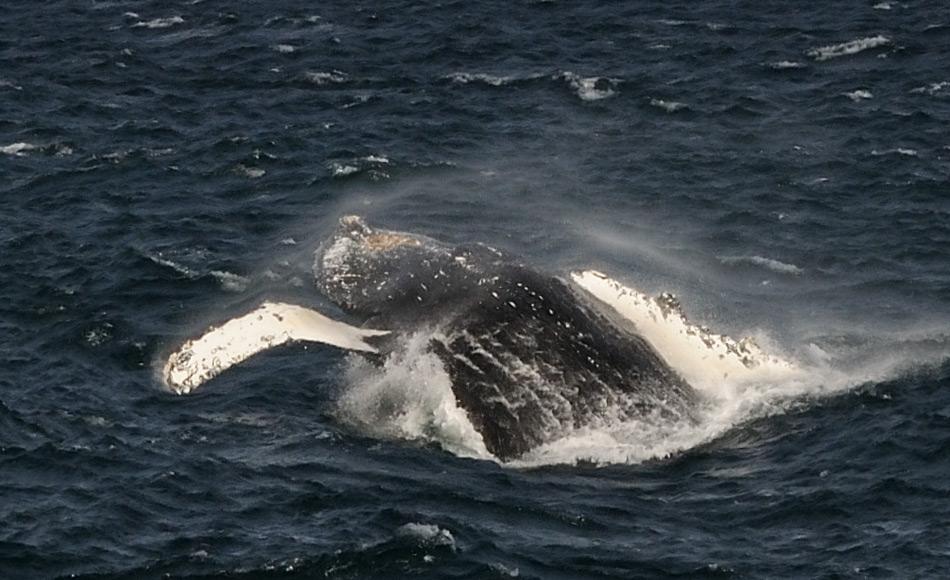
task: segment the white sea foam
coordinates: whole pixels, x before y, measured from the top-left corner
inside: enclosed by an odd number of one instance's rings
[[[166,257],[161,251],[156,254],[147,254],[148,259],[157,264],[171,269],[180,274],[190,279],[194,279],[200,277],[201,274],[195,270]]]
[[[884,1],[886,2],[880,2],[874,5],[872,8],[876,10],[883,10],[887,11],[892,9],[892,3],[888,2]]]
[[[342,83],[346,81],[348,77],[344,72],[338,70],[334,70],[329,72],[309,72],[305,73],[305,78],[309,81],[319,86]]]
[[[219,281],[223,289],[230,292],[243,292],[247,287],[250,279],[227,271],[213,270],[209,274]]]
[[[357,173],[361,170],[357,166],[336,162],[331,162],[328,167],[334,177],[342,177]]]
[[[383,155],[370,155],[352,159],[345,161],[331,161],[327,166],[333,177],[343,177],[358,173],[363,170],[367,170],[373,179],[389,177],[381,168],[391,164],[390,159]]]
[[[481,83],[499,87],[508,84],[514,80],[514,77],[508,76],[497,76],[481,73],[456,72],[443,77],[447,79],[459,84]]]
[[[179,24],[183,24],[186,21],[180,16],[173,16],[171,17],[157,18],[145,21],[139,21],[133,24],[132,27],[137,28],[159,29],[168,28]],[[127,15],[134,14],[132,13],[127,13]],[[133,16],[138,18],[138,15]]]
[[[566,80],[580,98],[585,101],[593,101],[605,99],[613,96],[618,93],[615,89],[617,80],[605,77],[582,77],[570,71],[561,73],[560,78]]]
[[[289,54],[295,52],[297,49],[293,46],[288,44],[277,44],[272,48],[276,51],[283,54]]]
[[[266,174],[266,170],[259,168],[247,166],[243,164],[239,164],[234,168],[234,172],[238,174],[252,179],[256,179],[262,177]]]
[[[854,40],[843,43],[818,47],[809,50],[805,53],[817,61],[823,61],[843,56],[852,55],[866,50],[892,44],[891,40],[883,35],[873,36]]]
[[[912,93],[925,93],[932,96],[939,94],[950,88],[950,81],[940,81],[942,82],[933,83],[929,85],[918,87],[911,90]]]
[[[796,61],[791,61],[785,60],[781,61],[773,62],[769,64],[770,68],[777,70],[796,69],[804,68],[805,65],[801,63]]]
[[[13,156],[22,156],[29,152],[37,149],[37,146],[24,142],[20,142],[0,147],[0,153]]]
[[[734,256],[720,257],[719,261],[725,264],[749,264],[766,268],[778,273],[799,275],[803,272],[802,268],[795,265],[760,256],[754,255],[752,256]]]
[[[661,99],[651,98],[649,102],[650,105],[664,110],[669,113],[672,113],[687,107],[684,103],[675,101],[669,101]]]
[[[844,93],[844,95],[850,99],[855,102],[859,102],[863,100],[873,99],[873,95],[870,91],[863,89],[858,89],[853,91]]]
[[[404,340],[398,349],[389,354],[382,367],[378,367],[357,356],[348,357],[343,378],[348,387],[337,402],[337,414],[342,420],[374,436],[388,438],[435,441],[447,450],[461,456],[489,459],[493,457],[488,451],[480,434],[476,431],[464,410],[458,406],[449,377],[440,359],[428,350],[432,332],[422,330]]]
[[[426,524],[413,522],[404,525],[397,529],[396,535],[400,537],[414,539],[427,546],[446,546],[455,549],[456,545],[455,540],[450,531],[433,524]]]
[[[871,151],[872,156],[878,156],[893,155],[893,154],[910,157],[918,157],[919,153],[917,150],[908,148],[893,148],[895,149],[879,150],[876,149]]]

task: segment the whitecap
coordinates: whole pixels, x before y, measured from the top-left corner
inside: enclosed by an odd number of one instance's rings
[[[780,70],[797,69],[804,68],[805,65],[799,62],[795,61],[784,60],[784,61],[773,62],[769,64],[770,68],[776,70]]]
[[[272,48],[276,51],[283,54],[289,54],[295,52],[296,48],[294,46],[286,44],[277,44]]]
[[[729,265],[734,264],[749,264],[765,268],[778,273],[798,275],[803,274],[803,269],[796,265],[765,257],[755,255],[751,256],[735,256],[719,257],[721,263]]]
[[[917,150],[909,148],[900,148],[881,150],[875,149],[871,151],[871,155],[876,156],[882,156],[886,155],[895,154],[910,157],[918,157],[919,153]]]
[[[911,93],[924,93],[933,96],[944,91],[950,87],[950,81],[942,81],[940,82],[932,83],[929,85],[918,87],[911,90]]]
[[[669,113],[672,113],[687,107],[684,103],[675,101],[668,101],[660,99],[651,98],[649,102],[650,105],[664,110]]]
[[[876,10],[883,10],[887,11],[892,9],[892,4],[889,2],[881,2],[876,4],[872,7],[872,8]]]
[[[617,92],[615,88],[618,80],[607,77],[582,77],[570,71],[561,73],[560,77],[567,81],[581,99],[585,101],[596,101],[614,96]]]
[[[338,70],[334,70],[329,72],[306,72],[304,76],[308,81],[320,86],[331,84],[337,84],[345,82],[348,79],[347,74]]]
[[[396,535],[405,538],[411,538],[416,540],[423,544],[431,546],[447,546],[454,550],[456,546],[455,540],[450,531],[433,524],[426,524],[413,522],[404,525],[397,529]]]
[[[210,275],[217,279],[221,285],[222,289],[231,292],[243,292],[247,287],[250,279],[230,272],[218,270],[212,270]]]
[[[157,264],[169,268],[182,275],[190,279],[198,278],[201,274],[185,265],[165,257],[161,251],[156,254],[147,254],[148,259]]]
[[[182,24],[186,21],[180,16],[157,18],[146,21],[138,21],[131,26],[134,28],[142,27],[150,29],[159,29],[168,28],[180,24]]]
[[[844,95],[854,102],[859,102],[863,100],[867,100],[873,98],[873,94],[869,91],[864,89],[859,89],[849,92],[843,93]]]
[[[335,177],[341,177],[351,175],[356,173],[360,170],[357,166],[334,162],[330,162],[329,167],[331,174]]]
[[[467,84],[476,82],[486,84],[497,87],[509,84],[515,78],[508,76],[497,76],[481,73],[456,72],[442,78],[445,78],[459,84]]]
[[[24,142],[20,142],[0,147],[0,153],[13,156],[23,156],[27,152],[32,151],[37,149],[37,146]]]
[[[100,346],[112,339],[114,326],[110,323],[106,322],[87,331],[84,336],[86,343],[93,347]]]
[[[243,164],[239,164],[234,169],[235,173],[252,179],[256,179],[261,177],[266,174],[266,170],[260,168],[252,167],[247,166]]]
[[[891,44],[891,40],[883,35],[863,38],[842,43],[813,48],[805,53],[817,61],[823,61],[838,57],[856,54],[866,50],[875,48]]]

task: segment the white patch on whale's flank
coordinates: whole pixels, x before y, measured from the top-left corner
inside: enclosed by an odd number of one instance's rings
[[[402,341],[396,350],[389,354],[381,367],[374,365],[361,356],[349,356],[345,367],[344,380],[347,386],[337,403],[337,416],[347,423],[372,436],[384,438],[435,441],[448,451],[457,455],[482,459],[495,459],[487,449],[480,433],[474,428],[465,411],[458,405],[449,376],[438,356],[429,350],[429,341],[434,337],[432,332],[421,330]]]
[[[292,341],[306,341],[319,342],[346,349],[368,352],[376,352],[375,348],[365,342],[366,338],[387,334],[389,332],[357,328],[329,318],[313,310],[290,304],[264,302],[258,309],[206,331],[202,336],[188,341],[169,356],[162,372],[162,378],[166,386],[178,394],[186,394],[230,367],[243,361],[259,352]]]
[[[695,388],[701,391],[717,389],[725,379],[732,383],[741,382],[783,380],[801,371],[789,361],[767,354],[750,337],[737,341],[729,337],[711,332],[707,329],[690,323],[680,309],[675,298],[667,293],[654,299],[617,282],[596,271],[573,272],[572,279],[577,285],[612,308],[625,319],[632,323],[636,329],[682,377]]]

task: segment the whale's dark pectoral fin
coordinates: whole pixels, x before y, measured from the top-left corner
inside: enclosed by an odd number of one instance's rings
[[[162,379],[167,387],[178,394],[187,394],[225,370],[264,350],[295,341],[318,342],[348,350],[373,353],[378,350],[366,341],[370,338],[389,334],[388,331],[363,329],[329,318],[314,310],[291,304],[265,302],[255,310],[216,327],[212,327],[199,337],[186,342],[168,357],[162,372]]]

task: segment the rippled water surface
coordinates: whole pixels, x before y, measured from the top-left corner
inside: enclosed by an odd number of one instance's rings
[[[0,577],[11,578],[95,577],[364,578],[945,577],[950,571],[950,88],[950,13],[941,2],[827,3],[805,9],[783,3],[405,2],[12,2],[0,18],[0,477]],[[455,242],[487,242],[557,275],[592,266],[648,293],[675,292],[692,321],[757,343],[808,370],[808,380],[711,392],[725,410],[699,432],[639,431],[637,424],[609,433],[575,433],[519,465],[466,457],[433,424],[439,401],[431,372],[411,361],[385,377],[366,377],[355,358],[322,348],[293,346],[264,354],[185,398],[164,391],[155,376],[165,354],[190,335],[272,297],[332,310],[311,287],[312,252],[342,214]],[[383,383],[404,393],[404,413],[377,430],[352,415],[372,407]]]

